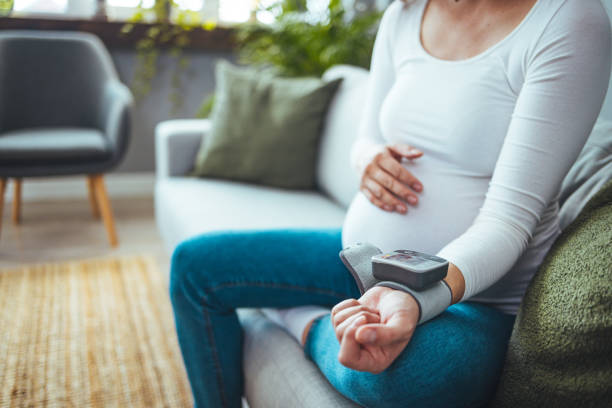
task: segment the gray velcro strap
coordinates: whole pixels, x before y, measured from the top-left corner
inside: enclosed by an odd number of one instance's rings
[[[373,275],[371,258],[382,253],[382,251],[374,245],[366,243],[359,243],[343,249],[340,253],[340,258],[352,275],[362,295],[369,289],[377,284],[379,280],[375,279]]]
[[[452,294],[450,289],[444,281],[439,281],[422,291],[416,291],[404,285],[395,282],[387,281],[382,281],[375,285],[378,286],[382,286],[404,291],[412,295],[419,305],[420,313],[418,324],[421,324],[431,319],[440,314],[450,306],[452,301]]]

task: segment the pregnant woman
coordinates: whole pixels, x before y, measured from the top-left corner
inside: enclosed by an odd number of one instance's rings
[[[268,312],[294,335],[333,386],[346,397],[366,407],[451,407],[484,405],[495,388],[514,318],[528,283],[559,232],[557,198],[561,182],[578,155],[601,109],[610,73],[611,36],[608,18],[599,0],[418,0],[392,3],[383,16],[374,48],[368,93],[359,136],[350,156],[361,178],[361,190],[349,208],[343,231],[287,231],[212,233],[185,242],[174,251],[170,288],[180,345],[197,407],[239,407],[242,393],[242,331],[234,309],[241,307],[297,308]],[[337,257],[341,247],[357,242],[370,242],[385,251],[410,249],[437,255],[451,262],[446,281],[453,305],[424,324],[419,324],[420,306],[409,292],[376,286],[361,296],[353,278]]]

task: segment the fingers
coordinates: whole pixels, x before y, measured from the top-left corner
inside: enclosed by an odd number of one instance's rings
[[[362,186],[370,192],[376,198],[375,204],[386,211],[391,211],[406,212],[407,210],[406,205],[397,198],[392,194],[384,187],[371,177],[366,175],[363,179]],[[383,206],[376,204],[376,202],[381,202]]]
[[[409,171],[396,160],[394,157],[382,156],[378,162],[379,166],[392,177],[400,181],[399,186],[408,186],[413,190],[420,193],[423,189],[422,183]],[[404,190],[402,190],[395,192],[398,196],[406,199],[412,204],[407,197],[409,194],[416,197],[408,188],[404,187]]]
[[[340,343],[342,339],[346,330],[358,321],[357,327],[358,326],[369,323],[379,323],[380,319],[379,314],[365,311],[362,311],[349,317],[342,322],[335,326],[335,333],[337,338]]]
[[[400,144],[387,147],[387,150],[375,156],[374,160],[367,166],[361,181],[361,189],[364,194],[373,204],[386,211],[396,211],[402,213],[407,213],[406,203],[413,205],[418,205],[418,198],[415,192],[421,192],[423,188],[422,183],[407,170],[401,163],[402,158],[414,159],[422,156],[423,153],[405,144]]]
[[[418,202],[418,199],[415,193],[404,184],[406,179],[411,183],[418,184],[418,181],[405,169],[391,158],[387,157],[378,162],[381,167],[374,169],[371,173],[371,177],[377,182],[398,197],[415,206]],[[387,167],[391,169],[388,171],[394,171],[396,174],[391,174],[385,171]],[[400,177],[404,177],[404,181],[400,180]],[[400,171],[397,167],[398,165],[401,170]]]
[[[342,339],[338,359],[341,364],[347,367],[356,369],[359,364],[361,351],[361,347],[355,338],[355,333],[357,329],[356,325],[364,322],[360,319],[365,319],[365,317],[360,317],[360,318],[353,323],[346,331],[346,335]]]
[[[340,303],[333,308],[332,311],[331,319],[338,341],[341,341],[343,335],[345,330],[358,319],[363,316],[365,317],[364,323],[376,323],[380,321],[380,318],[377,311],[362,304],[358,301],[354,299],[349,299]]]
[[[344,308],[338,311],[332,315],[332,321],[335,327],[342,323],[347,319],[361,312],[365,312],[372,313],[377,315],[377,311],[362,304],[357,301],[357,303]]]
[[[376,206],[383,210],[388,211],[390,212],[394,210],[393,207],[386,204],[381,200],[374,196],[372,192],[366,188],[362,186],[361,190],[368,200]]]
[[[389,151],[397,160],[401,160],[401,158],[416,159],[422,156],[423,152],[413,147],[406,144],[399,143],[394,145],[386,146]]]
[[[400,342],[405,342],[411,339],[416,324],[409,319],[400,316],[394,317],[385,323],[381,323],[362,325],[356,331],[355,337],[357,342],[366,345],[384,346]]]
[[[343,301],[334,306],[331,311],[332,322],[333,322],[335,315],[344,309],[352,306],[359,305],[361,305],[359,301],[355,299],[347,299]]]

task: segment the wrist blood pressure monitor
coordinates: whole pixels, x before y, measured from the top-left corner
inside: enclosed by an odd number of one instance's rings
[[[372,244],[364,243],[359,243],[343,249],[340,253],[340,258],[352,275],[362,295],[369,289],[375,286],[382,286],[403,291],[412,294],[419,306],[419,323],[422,323],[434,317],[443,311],[451,304],[452,296],[450,288],[443,280],[448,272],[449,262],[442,258],[411,250],[398,250],[385,254]]]
[[[373,276],[377,279],[383,281],[390,281],[403,284],[415,290],[422,290],[446,277],[449,263],[445,259],[438,257],[415,251],[407,250],[397,250],[390,253],[376,255],[371,258]]]

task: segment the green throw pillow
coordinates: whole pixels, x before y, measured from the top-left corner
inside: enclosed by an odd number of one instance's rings
[[[204,139],[197,157],[193,174],[197,176],[237,180],[285,188],[306,189],[315,188],[315,172],[318,144],[328,106],[341,80],[328,82],[315,78],[285,78],[248,68],[236,67],[226,62],[218,62],[216,69],[217,87],[215,105],[212,112],[212,129]]]
[[[612,181],[608,181],[604,186],[589,202],[578,217],[563,233],[556,242],[526,292],[511,336],[506,362],[493,407],[553,407],[557,408],[574,407],[597,407],[612,406]]]

